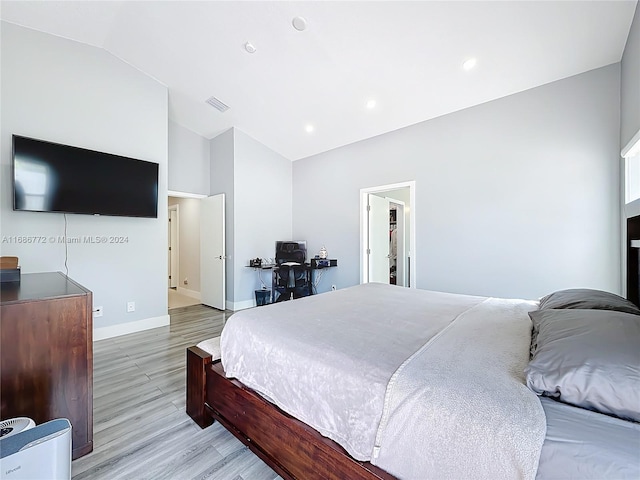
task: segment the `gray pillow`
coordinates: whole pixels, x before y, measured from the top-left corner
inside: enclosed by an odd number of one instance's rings
[[[599,290],[587,289],[567,289],[552,293],[540,299],[539,310],[550,309],[596,309],[620,311],[633,314],[640,315],[640,308],[628,300],[622,297],[612,293]]]
[[[640,421],[640,317],[622,312],[578,309],[556,310],[551,309],[529,312],[531,319],[538,328],[537,345],[532,359],[525,370],[527,386],[537,394],[555,397],[564,402],[631,420]]]

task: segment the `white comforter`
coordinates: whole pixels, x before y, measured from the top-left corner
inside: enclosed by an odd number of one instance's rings
[[[227,376],[237,378],[266,397],[284,410],[340,444],[356,459],[372,461],[400,478],[422,478],[427,470],[402,470],[407,460],[416,458],[416,449],[423,456],[431,456],[430,449],[456,457],[455,463],[484,464],[504,463],[521,478],[532,478],[541,446],[544,436],[544,413],[535,411],[536,396],[524,387],[522,370],[528,356],[528,335],[529,321],[526,311],[536,308],[534,302],[512,301],[509,312],[497,324],[492,317],[501,308],[491,301],[490,318],[482,318],[486,298],[409,289],[378,284],[367,284],[325,294],[239,312],[229,319],[221,337],[222,362]],[[519,412],[532,418],[524,421],[525,429],[534,428],[533,436],[513,438],[511,407],[500,421],[500,441],[492,437],[496,431],[490,424],[495,424],[505,384],[508,392],[507,402]],[[482,455],[509,442],[507,460],[493,454],[481,463],[465,449],[465,458],[456,454],[455,446],[438,445],[445,438],[455,437],[480,448]],[[439,392],[430,400],[457,406],[458,412],[423,405],[424,411],[403,408],[410,403],[421,404],[420,399],[430,387]],[[495,340],[466,356],[466,349],[474,345],[468,336],[455,334],[466,324],[472,325],[472,337]],[[477,376],[483,365],[499,364],[498,383],[492,383],[495,372]],[[456,382],[432,383],[453,365]],[[511,332],[506,341],[515,343],[500,354],[505,338],[499,332],[506,327]],[[451,388],[451,384],[459,385],[448,394],[441,388]],[[424,386],[427,377],[432,387]],[[471,373],[463,373],[471,365]],[[513,340],[519,336],[527,340]]]
[[[534,479],[546,430],[546,420],[539,398],[525,386],[523,371],[528,361],[530,323],[527,312],[536,306],[531,302],[490,298],[463,313],[405,362],[393,376],[387,388],[384,413],[380,423],[372,462],[400,478],[411,479],[433,478],[438,479]],[[423,455],[415,455],[417,443]]]

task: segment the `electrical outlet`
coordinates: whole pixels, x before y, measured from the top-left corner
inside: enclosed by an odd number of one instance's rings
[[[334,284],[332,285],[331,286],[331,290],[334,291],[336,290],[336,285]]]
[[[102,317],[103,315],[103,307],[101,306],[97,306],[93,311],[93,317],[95,318]]]
[[[127,312],[134,312],[135,310],[135,302],[133,301],[129,301],[127,304]]]
[[[188,285],[188,278],[185,277],[184,282],[183,280],[184,285]]]

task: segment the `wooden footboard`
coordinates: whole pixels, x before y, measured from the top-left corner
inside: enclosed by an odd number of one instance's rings
[[[190,347],[187,353],[187,412],[202,428],[211,424],[213,419],[217,420],[281,476],[285,479],[326,480],[373,480],[377,479],[396,480],[393,476],[367,462],[359,462],[349,456],[343,448],[302,422],[290,416],[238,381],[226,378],[220,361],[212,362],[210,356],[196,347]]]
[[[212,358],[210,354],[196,346],[187,348],[186,383],[186,412],[201,428],[205,428],[213,423],[213,419],[206,412],[205,406],[206,384],[206,367],[212,363]]]

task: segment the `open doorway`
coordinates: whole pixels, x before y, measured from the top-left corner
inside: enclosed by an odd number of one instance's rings
[[[361,189],[361,222],[360,226],[361,248],[361,283],[378,282],[416,288],[416,284],[415,260],[415,181],[372,187]]]
[[[200,276],[200,199],[192,196],[182,196],[178,193],[173,192],[168,198],[169,236],[168,263],[169,277],[168,300],[168,309],[201,304]]]

